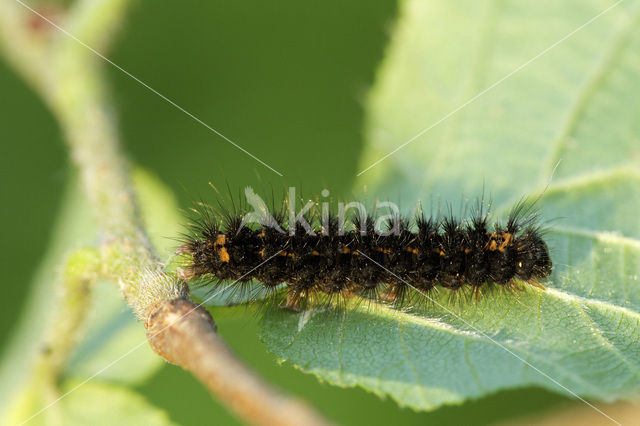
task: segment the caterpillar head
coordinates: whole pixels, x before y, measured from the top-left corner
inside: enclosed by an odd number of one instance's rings
[[[546,244],[542,239],[540,234],[536,229],[531,229],[526,231],[519,237],[516,246],[517,250],[516,263],[516,274],[520,279],[527,280],[533,278],[545,278],[551,275],[552,267],[552,262],[549,254],[549,250]]]

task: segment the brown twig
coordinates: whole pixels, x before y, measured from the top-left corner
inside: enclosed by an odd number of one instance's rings
[[[99,223],[104,240],[100,253],[101,273],[117,282],[124,297],[140,318],[144,318],[150,345],[165,359],[190,371],[216,396],[226,403],[240,416],[251,423],[267,425],[318,425],[327,423],[303,403],[282,395],[255,376],[253,372],[234,356],[216,333],[216,327],[207,311],[186,300],[188,293],[183,281],[162,272],[163,267],[150,243],[140,218],[126,160],[120,149],[117,128],[99,66],[100,59],[87,46],[106,48],[127,4],[125,0],[77,1],[67,13],[65,23],[72,33],[52,29],[44,38],[35,38],[27,25],[30,12],[11,0],[0,0],[0,49],[49,106],[61,124],[84,187]],[[56,380],[59,371],[51,368]],[[41,15],[49,25],[56,24]],[[75,316],[75,321],[81,322],[83,317]],[[55,352],[66,355],[68,350]]]
[[[216,326],[207,310],[184,299],[178,299],[161,303],[151,311],[145,323],[148,339],[152,348],[166,360],[183,367],[205,384],[207,388],[237,413],[252,423],[262,425],[326,425],[326,422],[301,401],[284,396],[259,379],[242,363],[236,357],[216,333]]]

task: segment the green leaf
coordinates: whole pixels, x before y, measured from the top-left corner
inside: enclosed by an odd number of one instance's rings
[[[65,376],[79,379],[90,377],[99,372],[99,380],[133,384],[138,384],[154,374],[163,364],[162,360],[158,357],[148,345],[144,328],[140,323],[136,321],[134,313],[126,305],[114,287],[114,283],[107,281],[100,281],[93,288],[92,300],[89,313],[84,325],[83,339],[71,358],[65,371]]]
[[[133,425],[154,425],[158,426],[173,425],[168,416],[165,412],[152,406],[141,396],[135,392],[121,386],[92,381],[78,387],[81,383],[70,381],[63,385],[61,391],[68,394],[46,410],[31,418],[34,413],[30,412],[13,412],[14,418],[10,419],[11,424],[17,424],[29,418],[29,424],[40,425],[56,424],[73,425]]]
[[[133,175],[134,184],[137,191],[137,198],[140,205],[141,214],[145,228],[152,241],[153,245],[163,260],[172,257],[178,244],[175,237],[185,230],[185,217],[181,214],[174,193],[156,176],[141,168],[135,168]]]
[[[363,156],[359,185],[381,197],[401,200],[407,212],[416,200],[433,201],[433,210],[449,201],[456,211],[462,197],[491,196],[496,216],[501,217],[525,195],[543,194],[538,202],[552,252],[554,271],[545,291],[531,287],[518,294],[499,290],[483,294],[479,301],[441,289],[425,309],[401,312],[382,306],[354,306],[346,312],[309,311],[298,314],[275,310],[266,314],[262,337],[277,357],[338,386],[359,386],[415,409],[428,410],[509,388],[535,385],[574,396],[610,401],[640,394],[640,167],[640,84],[640,1],[624,1],[600,16],[612,1],[516,2],[461,0],[451,2],[403,1],[393,37],[368,102],[368,143]],[[425,130],[430,129],[396,152],[391,152]]]
[[[156,426],[173,425],[168,416],[164,411],[152,406],[140,395],[124,387],[93,382],[85,385],[70,393],[68,397],[61,400],[63,420],[62,424],[71,425],[84,425],[88,424],[97,425],[152,425]],[[65,391],[72,390],[75,383],[71,382],[65,387]]]
[[[88,204],[76,180],[72,179],[69,183],[58,213],[56,223],[52,231],[51,242],[38,269],[34,274],[31,293],[10,339],[0,360],[0,413],[19,394],[17,390],[26,384],[46,333],[49,329],[46,326],[50,321],[52,315],[51,302],[52,295],[58,295],[59,291],[56,286],[60,284],[62,268],[68,255],[74,250],[93,244],[97,236],[96,226],[90,214]]]

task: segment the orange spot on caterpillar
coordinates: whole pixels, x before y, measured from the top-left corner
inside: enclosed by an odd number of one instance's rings
[[[221,262],[226,263],[227,263],[230,261],[230,257],[226,248],[225,247],[221,247],[218,251],[219,257]]]
[[[503,252],[511,244],[514,239],[514,235],[512,233],[502,232],[498,233],[494,232],[495,233],[489,234],[490,241],[487,243],[486,248],[490,251],[494,251],[499,250],[497,251]]]
[[[504,233],[503,232],[502,237],[504,240],[503,242],[498,249],[501,252],[503,252],[506,247],[510,244],[513,238],[513,234],[509,233]]]
[[[215,246],[224,246],[226,243],[226,235],[224,234],[218,234],[214,243]]]
[[[406,251],[410,252],[417,255],[418,253],[419,255],[419,249],[409,246],[410,247],[407,247]]]

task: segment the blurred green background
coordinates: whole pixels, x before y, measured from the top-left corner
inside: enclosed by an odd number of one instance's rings
[[[124,148],[133,162],[152,172],[174,191],[181,207],[188,207],[194,198],[214,198],[207,182],[236,191],[245,186],[283,188],[292,184],[312,195],[327,187],[336,198],[350,195],[363,143],[363,102],[384,51],[398,6],[393,1],[253,2],[212,1],[203,3],[190,0],[179,3],[136,1],[108,57],[285,175],[281,178],[112,67],[105,67],[113,92]],[[65,185],[72,173],[59,127],[43,104],[0,58],[0,127],[4,133],[0,156],[2,176],[3,270],[3,295],[0,312],[0,342],[5,343],[29,293],[29,282],[46,248]],[[257,338],[257,318],[242,310],[218,308],[213,311],[221,334],[238,354],[268,380],[291,393],[308,399],[331,419],[347,424],[458,424],[471,421],[475,424],[488,424],[572,402],[542,390],[530,389],[505,392],[457,407],[446,407],[431,413],[415,413],[359,389],[339,389],[325,384],[286,365],[279,366]],[[172,420],[182,424],[234,424],[238,422],[210,397],[201,385],[176,366],[165,366],[137,390],[156,406],[166,409]]]

